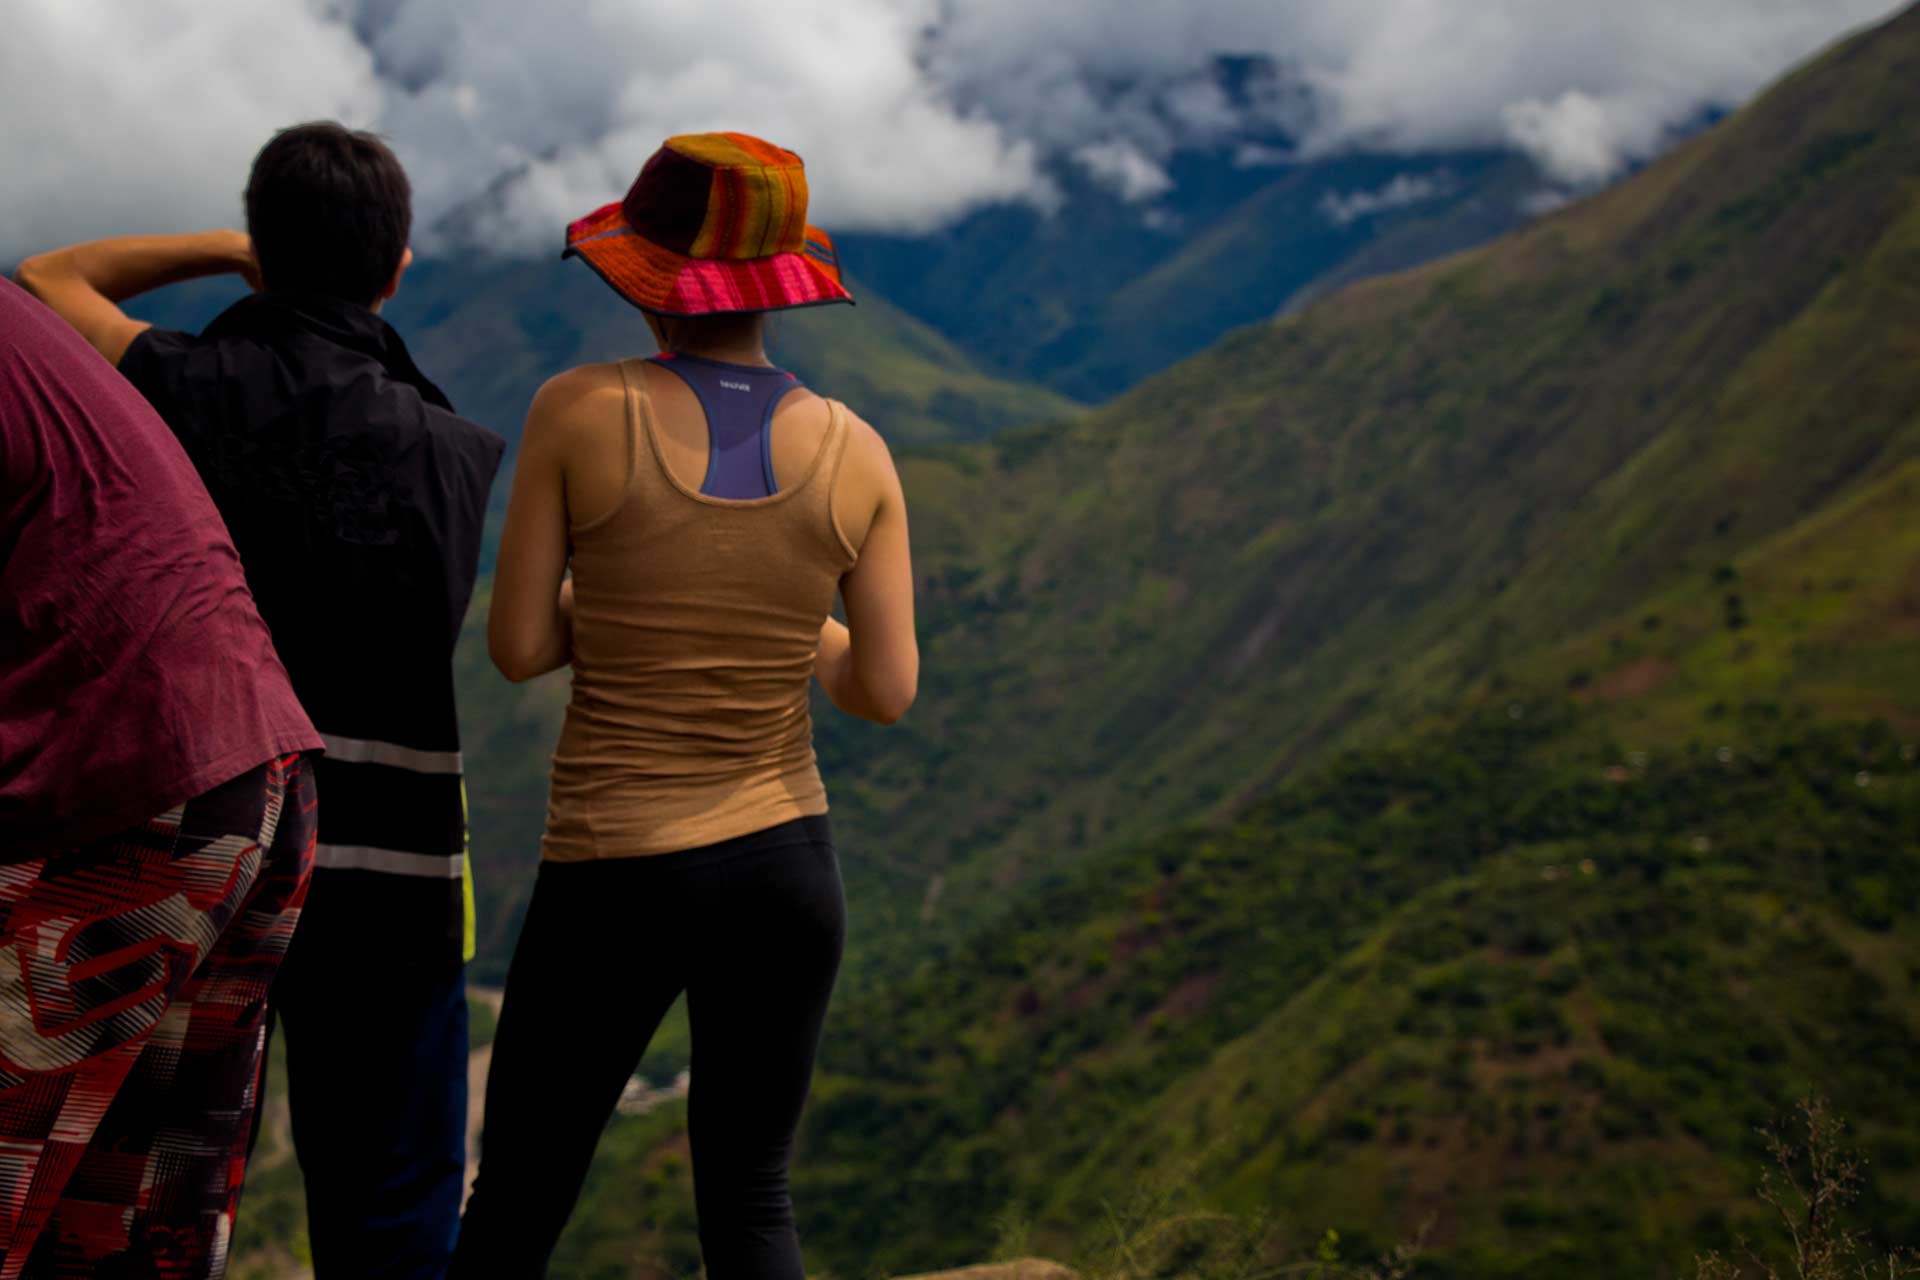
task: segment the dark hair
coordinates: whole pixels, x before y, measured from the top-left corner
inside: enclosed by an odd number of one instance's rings
[[[325,294],[370,307],[399,269],[411,230],[411,187],[401,163],[378,136],[327,121],[299,124],[279,131],[256,155],[244,196],[247,221],[264,286],[271,290]]]

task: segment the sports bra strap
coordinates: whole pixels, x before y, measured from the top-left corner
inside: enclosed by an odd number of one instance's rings
[[[662,353],[649,360],[679,377],[697,397],[706,419],[709,437],[708,468],[698,491],[707,496],[736,500],[769,497],[778,489],[771,452],[771,424],[776,408],[787,393],[802,385],[793,374],[775,367],[737,365],[676,353]]]

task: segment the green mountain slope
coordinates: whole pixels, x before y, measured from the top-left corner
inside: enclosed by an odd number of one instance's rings
[[[1456,728],[1348,753],[1222,827],[1178,830],[1054,879],[992,926],[835,1012],[797,1164],[796,1192],[816,1268],[847,1276],[897,1275],[984,1257],[1012,1222],[1025,1223],[1026,1247],[1078,1261],[1105,1252],[1114,1218],[1145,1198],[1173,1221],[1271,1218],[1285,1256],[1301,1257],[1331,1227],[1363,1258],[1434,1225],[1421,1277],[1689,1277],[1695,1253],[1772,1235],[1745,1193],[1765,1155],[1753,1130],[1803,1093],[1819,1090],[1851,1117],[1870,1164],[1863,1218],[1894,1242],[1920,1237],[1920,1102],[1899,1088],[1920,1047],[1920,766],[1885,725],[1817,726],[1749,707],[1706,746],[1638,754],[1569,700],[1527,692],[1519,720],[1498,703]],[[683,1112],[615,1120],[556,1266],[569,1275],[618,1277],[637,1264],[685,1268],[692,1253]]]
[[[1805,1089],[1821,1089],[1853,1117],[1874,1164],[1872,1219],[1904,1240],[1920,1232],[1920,1106],[1887,1092],[1920,1052],[1920,770],[1887,729],[1795,726],[1753,710],[1724,726],[1717,747],[1634,755],[1583,712],[1532,696],[1518,722],[1498,706],[1460,729],[1351,753],[1224,828],[1173,832],[1071,878],[839,1018],[802,1165],[807,1219],[830,1266],[910,1271],[986,1249],[1009,1206],[1055,1254],[1096,1245],[1105,1208],[1171,1184],[1218,1211],[1277,1214],[1302,1245],[1332,1226],[1352,1242],[1384,1248],[1436,1217],[1431,1276],[1680,1276],[1693,1253],[1757,1228],[1740,1206],[1759,1151],[1751,1130]]]
[[[878,735],[826,717],[820,739],[847,844],[872,896],[866,936],[918,946],[924,931],[988,908],[1026,873],[1203,813],[1230,814],[1241,797],[1334,747],[1445,712],[1557,646],[1604,634],[1582,665],[1597,684],[1665,652],[1669,634],[1641,606],[1673,593],[1741,626],[1710,655],[1730,663],[1708,682],[1784,691],[1814,707],[1920,719],[1911,686],[1844,678],[1851,648],[1875,645],[1876,602],[1911,587],[1911,559],[1820,583],[1721,580],[1747,554],[1885,480],[1920,450],[1920,18],[1914,12],[1844,47],[1631,181],[1482,250],[1350,289],[1302,313],[1240,334],[1083,421],[907,463],[926,605],[924,695],[909,723]]]
[[[837,1274],[894,1275],[982,1257],[1018,1222],[1031,1249],[1090,1261],[1108,1249],[1112,1219],[1145,1199],[1158,1220],[1270,1219],[1289,1257],[1305,1256],[1329,1227],[1361,1258],[1434,1225],[1422,1277],[1689,1277],[1695,1254],[1772,1232],[1746,1193],[1766,1155],[1755,1131],[1801,1095],[1822,1093],[1851,1118],[1870,1173],[1862,1215],[1886,1243],[1920,1239],[1920,1105],[1898,1087],[1920,1052],[1920,722],[1854,719],[1850,712],[1920,695],[1913,640],[1920,607],[1920,459],[1749,551],[1702,589],[1675,588],[1592,635],[1535,655],[1503,688],[1470,695],[1462,722],[1344,752],[1221,824],[1185,828],[1038,873],[990,923],[935,944],[836,1008],[798,1166],[797,1191],[817,1262]],[[573,1274],[618,1275],[615,1259],[690,1257],[681,1114],[616,1121],[565,1255]],[[1723,590],[1729,580],[1769,601],[1766,623],[1731,625]],[[1614,639],[1627,627],[1662,638],[1623,652]],[[1588,674],[1596,650],[1617,664],[1607,680]]]

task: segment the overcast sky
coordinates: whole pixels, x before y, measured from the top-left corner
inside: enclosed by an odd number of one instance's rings
[[[809,166],[817,222],[840,228],[927,230],[989,201],[1047,200],[1062,166],[1076,166],[1149,210],[1170,188],[1164,164],[1181,147],[1243,145],[1251,162],[1285,161],[1269,142],[1285,136],[1297,153],[1505,144],[1525,149],[1566,188],[1606,181],[1707,109],[1732,107],[1834,37],[1900,7],[1889,0],[949,0],[10,0],[0,51],[0,260],[85,235],[236,224],[248,161],[274,126],[327,115],[387,133],[414,174],[422,232],[457,208],[471,232],[506,252],[551,250],[566,220],[618,195],[665,134],[728,127],[761,134],[801,152]],[[1231,101],[1209,69],[1218,55],[1255,55],[1279,69]]]

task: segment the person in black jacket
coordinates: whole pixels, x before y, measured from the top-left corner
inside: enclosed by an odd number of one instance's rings
[[[487,497],[505,448],[502,438],[458,416],[378,313],[410,261],[411,190],[404,169],[379,138],[324,121],[282,130],[256,157],[244,197],[249,231],[120,238],[74,246],[25,260],[16,278],[84,335],[153,404],[185,447],[227,525],[293,688],[326,745],[315,778],[323,799],[310,898],[272,997],[286,1041],[294,1138],[307,1189],[310,1234],[317,1277],[440,1276],[457,1230],[465,1162],[467,1042],[464,967],[473,946],[464,798],[451,655],[475,582]],[[158,329],[126,316],[118,301],[173,281],[231,271],[257,288],[197,335]]]

